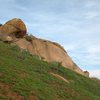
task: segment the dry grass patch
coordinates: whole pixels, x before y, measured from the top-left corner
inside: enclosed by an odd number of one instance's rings
[[[57,78],[61,79],[62,80],[67,83],[69,83],[69,81],[63,77],[57,74],[50,72],[50,74]]]

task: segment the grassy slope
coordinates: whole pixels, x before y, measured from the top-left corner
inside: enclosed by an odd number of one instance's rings
[[[0,100],[9,100],[7,99],[14,100],[100,100],[100,84],[90,79],[80,75],[70,70],[66,69],[55,63],[51,64],[43,61],[41,61],[35,56],[33,56],[28,53],[24,51],[23,52],[19,50],[19,48],[15,46],[11,46],[8,44],[7,44],[0,42]],[[49,74],[49,72],[57,73],[58,74],[62,76],[66,79],[71,83],[67,83],[62,80],[55,77]]]

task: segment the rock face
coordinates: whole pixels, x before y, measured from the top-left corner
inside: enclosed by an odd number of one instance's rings
[[[25,39],[19,39],[19,40],[15,42],[19,47],[28,51],[33,55],[37,55],[41,58],[40,59],[50,62],[58,62],[65,67],[70,69],[85,76],[88,76],[87,73],[83,73],[85,72],[81,70],[72,60],[67,53],[63,48],[64,47],[62,47],[58,44],[50,41],[39,39],[35,37],[32,37],[32,38],[31,42],[30,42]]]
[[[16,19],[13,19],[7,22],[3,25],[0,27],[0,39],[3,41],[12,41],[16,39],[17,38],[23,38],[23,37],[26,33],[26,27],[22,20],[20,19],[14,18]]]
[[[31,36],[26,35],[26,27],[22,20],[20,19],[15,19],[17,18],[13,19],[9,21],[3,25],[0,26],[0,40],[5,41],[9,41],[14,43],[20,47],[21,48],[29,52],[33,55],[35,55],[39,56],[40,59],[50,62],[57,62],[63,66],[70,69],[87,77],[89,76],[89,74],[86,70],[85,72],[80,69],[72,60],[64,49],[63,47],[58,44],[54,42],[49,41],[41,39],[39,39],[33,36],[29,37]]]

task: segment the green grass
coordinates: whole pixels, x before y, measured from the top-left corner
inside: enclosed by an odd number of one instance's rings
[[[5,86],[5,88],[0,88],[0,100],[9,100],[8,92],[16,93],[18,96],[22,96],[24,99],[25,100],[29,100],[30,95],[31,96],[34,96],[36,100],[100,100],[100,83],[97,82],[85,77],[70,70],[65,68],[60,65],[56,63],[48,63],[45,61],[41,61],[37,56],[33,56],[28,53],[28,52],[20,50],[17,46],[12,45],[3,43],[4,42],[0,42],[0,87],[2,87],[1,83],[9,86],[9,87],[8,91]],[[51,72],[52,72],[60,75],[69,81],[71,83],[67,83],[60,79],[53,76],[48,73]],[[12,99],[10,100],[14,100],[16,99]]]

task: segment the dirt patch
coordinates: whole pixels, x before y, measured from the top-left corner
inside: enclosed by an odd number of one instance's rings
[[[50,72],[50,74],[57,78],[61,79],[62,80],[67,83],[69,83],[69,81],[63,77],[57,74]]]
[[[4,97],[5,97],[9,100],[24,100],[24,97],[19,95],[15,92],[11,91],[11,86],[9,84],[1,83],[0,84],[0,100]]]
[[[37,100],[37,99],[34,95],[30,95],[28,99],[29,100]]]
[[[18,73],[19,77],[24,78],[25,78],[27,74],[23,71],[22,71]]]

